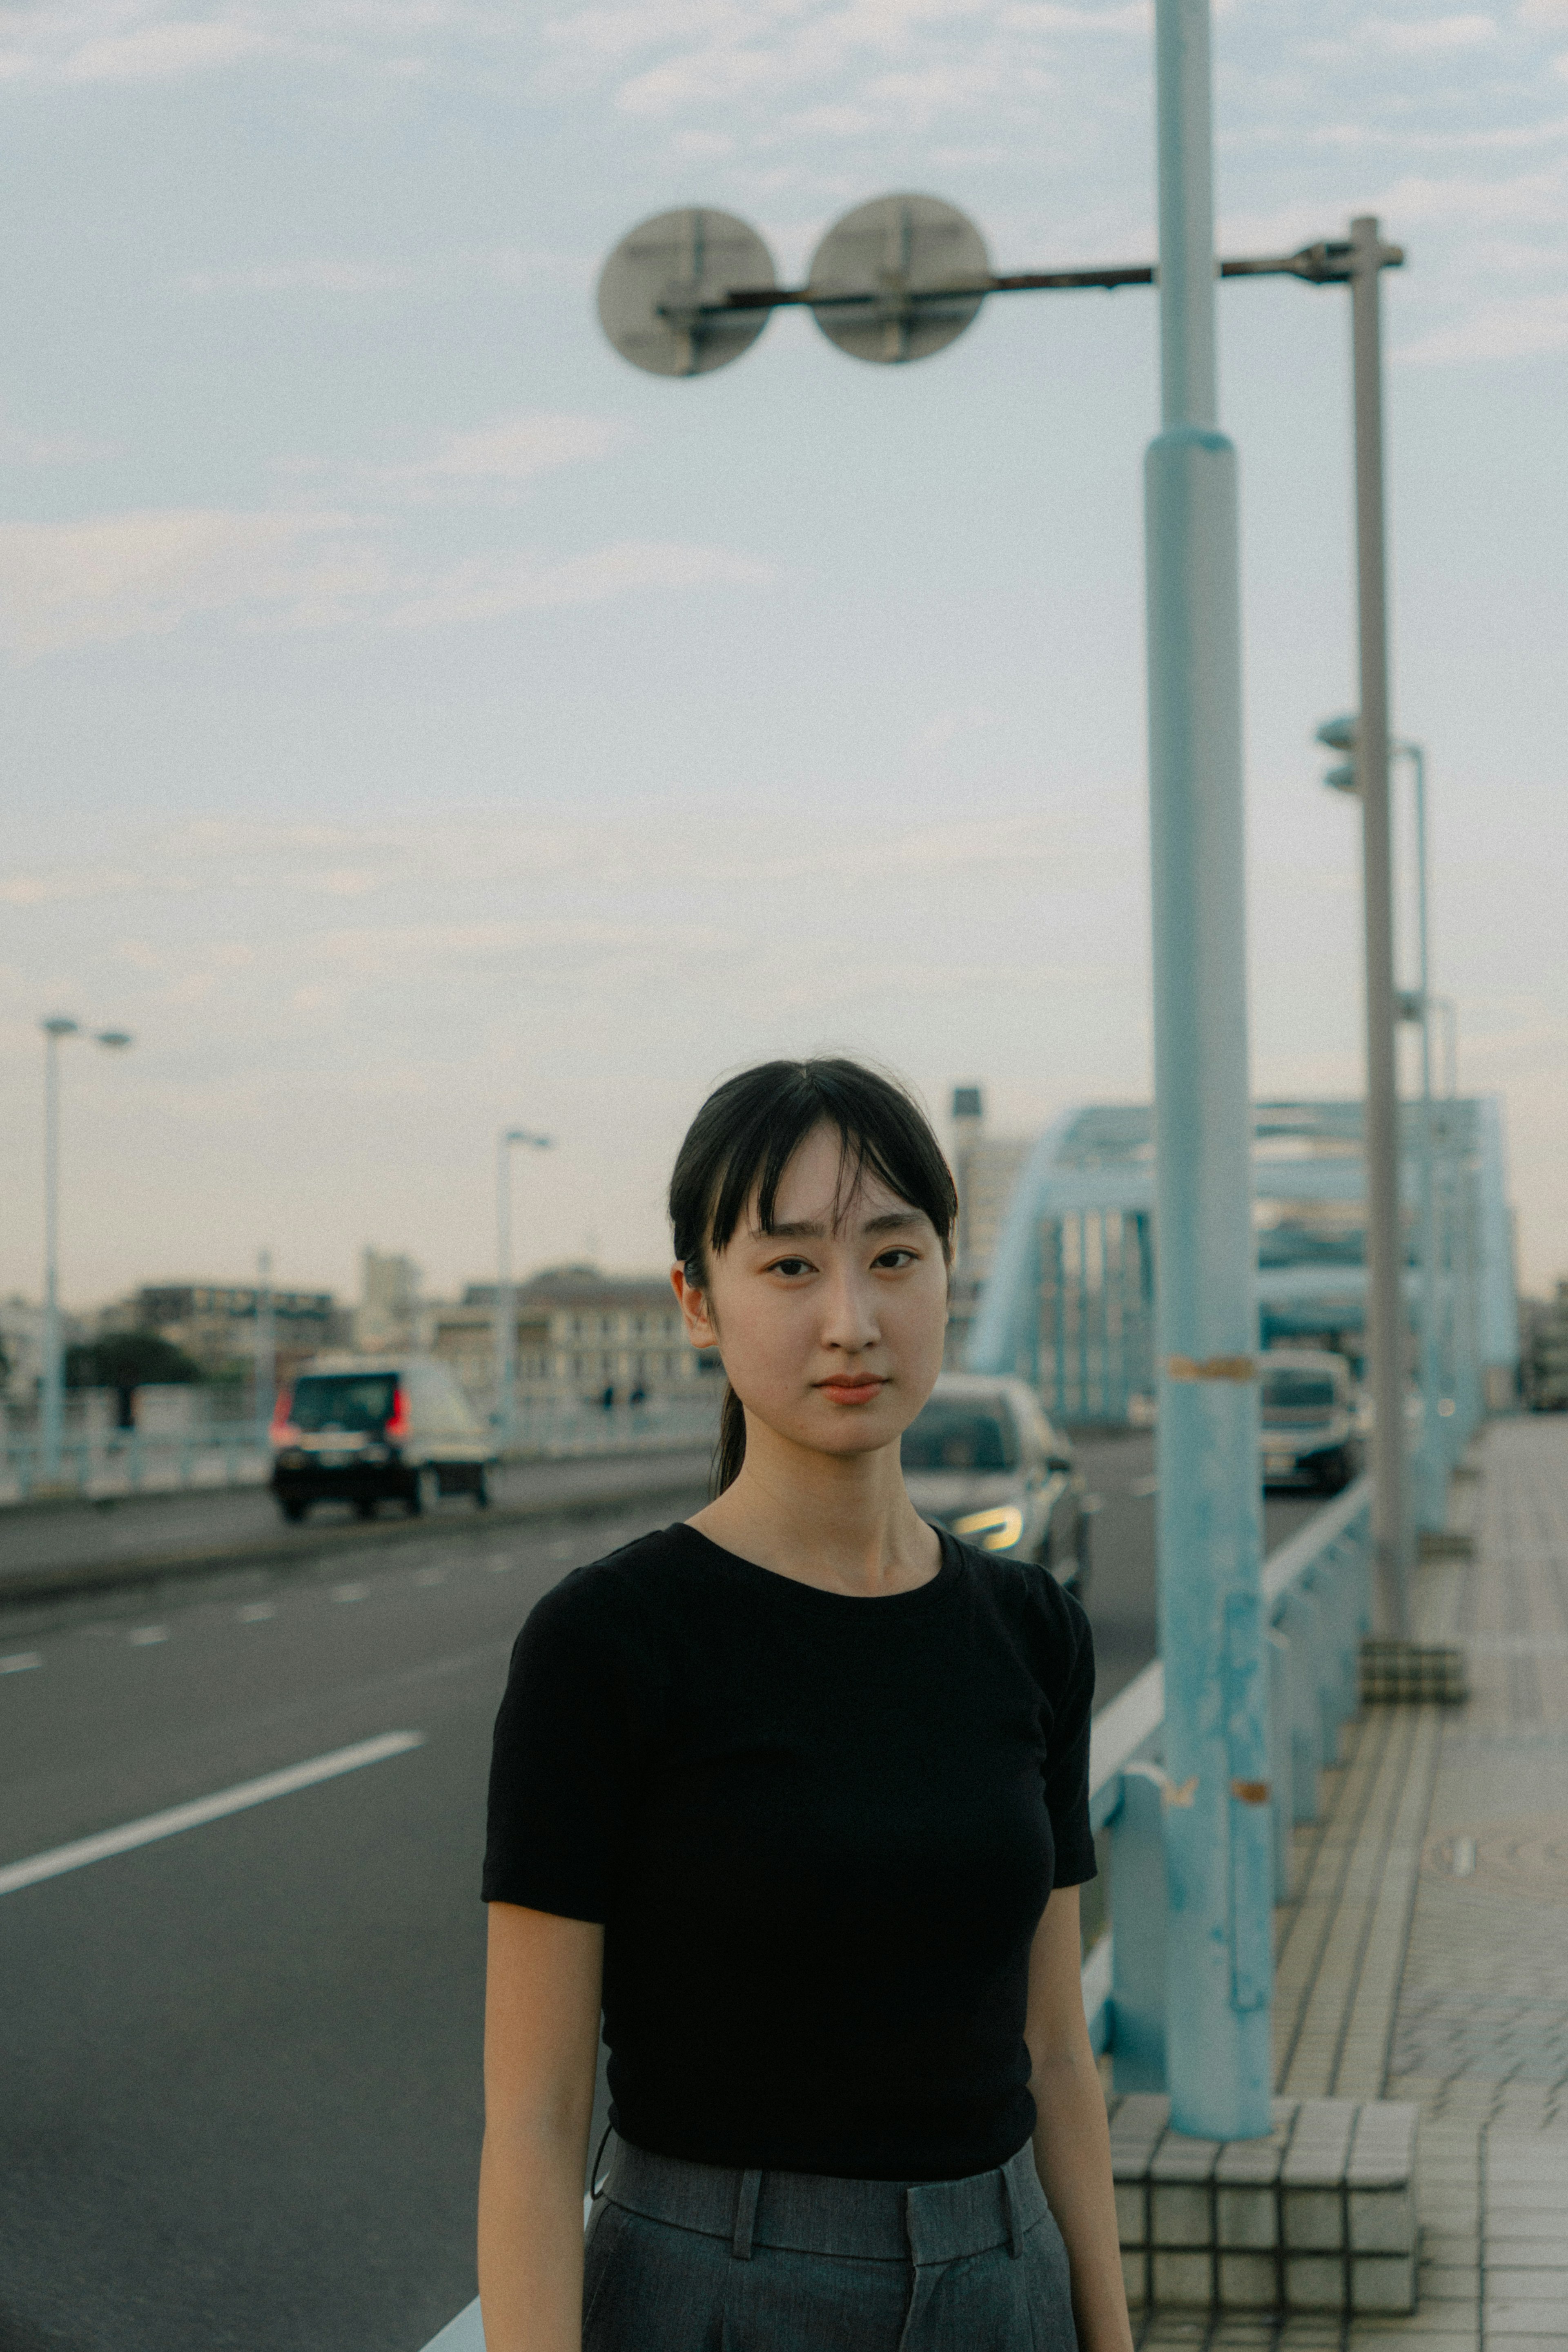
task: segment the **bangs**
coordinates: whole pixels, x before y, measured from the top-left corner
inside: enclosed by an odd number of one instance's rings
[[[919,1106],[890,1077],[846,1059],[768,1064],[726,1083],[703,1106],[684,1145],[671,1187],[671,1212],[677,1255],[688,1262],[726,1247],[753,1205],[759,1231],[772,1231],[779,1184],[794,1154],[811,1133],[825,1126],[836,1133],[841,1150],[832,1206],[835,1224],[843,1217],[869,1174],[902,1202],[926,1215],[949,1257],[957,1205],[954,1182],[933,1130]]]

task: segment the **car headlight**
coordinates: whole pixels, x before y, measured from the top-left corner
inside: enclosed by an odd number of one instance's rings
[[[1019,1507],[1009,1505],[990,1507],[954,1519],[951,1523],[954,1534],[977,1541],[981,1549],[990,1551],[1004,1551],[1018,1542],[1023,1531],[1024,1517]]]

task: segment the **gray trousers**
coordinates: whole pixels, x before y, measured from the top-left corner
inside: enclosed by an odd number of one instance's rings
[[[712,2168],[651,2154],[618,2141],[587,2229],[583,2352],[1077,2352],[1065,2250],[1026,2145],[1004,2168],[958,2180],[911,2184]]]

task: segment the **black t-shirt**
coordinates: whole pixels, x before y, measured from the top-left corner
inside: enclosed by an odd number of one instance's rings
[[[943,1536],[940,1572],[921,1588],[873,1600],[831,1594],[747,1562],[679,1524],[570,1574],[536,1606],[517,1641],[494,1738],[484,1897],[605,1925],[604,2026],[615,2127],[643,2148],[709,2164],[908,2180],[959,2178],[1006,2162],[1033,2129],[1024,2024],[1028,1951],[1050,1890],[1095,1874],[1087,1795],[1093,1650],[1084,1612],[1043,1568],[1007,1563]]]

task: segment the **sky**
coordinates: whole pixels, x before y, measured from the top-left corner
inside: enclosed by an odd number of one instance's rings
[[[716,1077],[748,1060],[824,1048],[863,1053],[904,1074],[940,1117],[954,1083],[980,1081],[997,1130],[1027,1133],[1074,1102],[1146,1098],[1150,1082],[1141,550],[1141,453],[1156,423],[1156,308],[1146,289],[998,299],[945,354],[903,369],[861,364],[785,312],[737,363],[693,382],[651,378],[608,348],[592,310],[602,257],[641,218],[698,203],[747,219],[792,278],[841,214],[889,189],[937,193],[975,218],[1000,270],[1152,257],[1151,19],[1143,0],[47,0],[0,10],[0,646],[6,671],[0,727],[0,1293],[39,1291],[43,1014],[134,1032],[129,1054],[65,1045],[61,1281],[76,1307],[161,1278],[245,1280],[267,1246],[279,1282],[354,1291],[361,1246],[408,1252],[446,1292],[493,1264],[495,1132],[519,1122],[555,1139],[516,1169],[519,1261],[657,1265],[668,1167],[685,1123]],[[1458,1002],[1461,1086],[1502,1095],[1526,1285],[1568,1274],[1568,0],[1459,5],[1232,0],[1215,17],[1219,246],[1230,254],[1289,249],[1375,210],[1409,263],[1385,279],[1395,725],[1428,748],[1435,985]],[[1221,410],[1242,462],[1252,1071],[1260,1096],[1360,1090],[1360,916],[1355,805],[1323,789],[1312,729],[1354,702],[1347,301],[1343,290],[1246,280],[1220,289]]]

